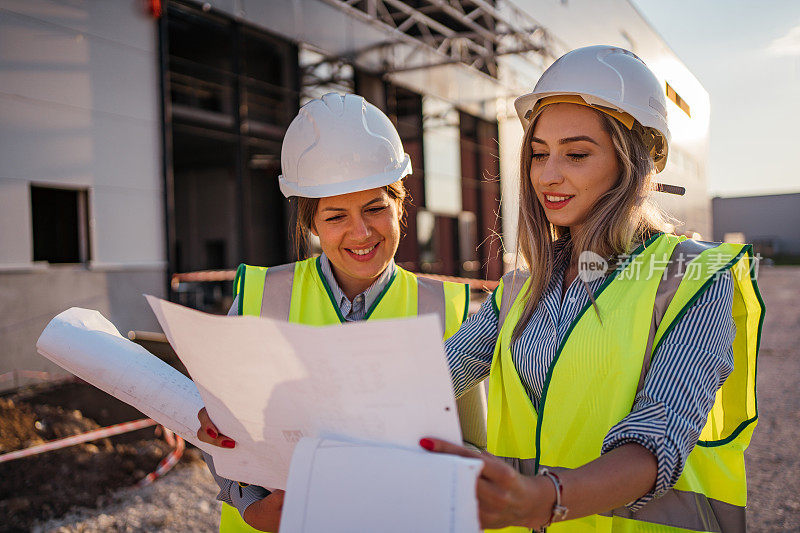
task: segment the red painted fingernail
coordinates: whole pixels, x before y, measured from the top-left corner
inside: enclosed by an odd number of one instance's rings
[[[218,437],[218,433],[211,428],[207,428],[207,434],[212,438],[216,438]]]
[[[224,440],[221,442],[221,446],[227,448],[234,448],[235,444],[236,443],[232,440]]]
[[[434,442],[430,439],[428,438],[424,438],[419,441],[420,446],[429,451],[433,451],[434,447]]]

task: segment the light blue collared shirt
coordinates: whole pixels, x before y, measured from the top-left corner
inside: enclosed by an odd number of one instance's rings
[[[355,296],[351,302],[340,287],[333,273],[330,261],[324,253],[319,258],[322,273],[330,288],[343,317],[348,321],[361,321],[391,280],[397,267],[392,259],[387,267],[374,283],[364,291]]]

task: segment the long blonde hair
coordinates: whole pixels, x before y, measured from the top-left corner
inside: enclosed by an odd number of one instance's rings
[[[532,118],[524,134],[520,162],[520,197],[517,239],[517,251],[522,257],[530,273],[530,283],[526,292],[526,305],[512,335],[512,340],[519,338],[533,314],[553,274],[557,259],[554,254],[554,241],[562,237],[567,239],[563,252],[568,260],[575,260],[581,252],[589,250],[607,259],[611,269],[617,265],[615,258],[628,253],[654,233],[663,231],[666,226],[665,215],[651,202],[650,193],[653,189],[654,165],[641,134],[641,127],[637,122],[632,132],[616,120],[596,110],[602,120],[604,129],[611,135],[620,171],[618,182],[599,198],[590,210],[579,234],[573,239],[568,228],[551,224],[535,194],[530,178],[532,155],[531,140],[536,123],[545,107]]]

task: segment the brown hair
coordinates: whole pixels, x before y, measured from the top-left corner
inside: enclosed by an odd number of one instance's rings
[[[564,250],[569,260],[577,258],[581,252],[589,250],[607,259],[611,269],[616,266],[614,259],[631,251],[651,234],[663,230],[666,225],[664,215],[652,202],[649,195],[653,188],[654,166],[647,147],[636,126],[632,132],[612,117],[596,111],[602,120],[604,129],[610,134],[620,170],[619,178],[611,189],[599,197],[589,212],[580,235],[571,236],[568,228],[551,224],[536,196],[529,176],[532,159],[531,137],[542,109],[530,122],[524,134],[520,162],[520,198],[517,237],[518,241],[517,256],[521,255],[529,270],[530,278],[525,307],[512,335],[514,341],[522,334],[546,288],[555,268],[554,241],[565,236],[568,241]]]
[[[289,201],[296,201],[295,247],[296,256],[299,260],[308,256],[308,233],[314,228],[314,218],[316,214],[319,203],[319,198],[293,197]],[[400,222],[401,228],[405,228],[406,224],[406,213],[405,206],[411,199],[402,179],[383,187],[386,191],[390,199],[394,200],[397,204],[398,208],[398,215]]]

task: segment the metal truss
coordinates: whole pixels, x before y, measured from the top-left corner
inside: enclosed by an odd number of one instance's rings
[[[328,92],[355,92],[353,67],[347,58],[326,56],[322,52],[315,50],[307,45],[301,45],[300,62],[301,84],[301,99],[303,103],[310,99],[319,97]]]
[[[320,0],[355,17],[382,28],[389,38],[385,41],[366,50],[354,51],[356,55],[380,50],[386,73],[392,73],[453,63],[462,63],[497,79],[497,57],[511,54],[520,55],[540,67],[543,59],[555,59],[558,55],[554,39],[539,23],[509,0]],[[436,52],[432,61],[431,54],[419,53],[425,49]],[[399,43],[413,47],[398,47]]]

